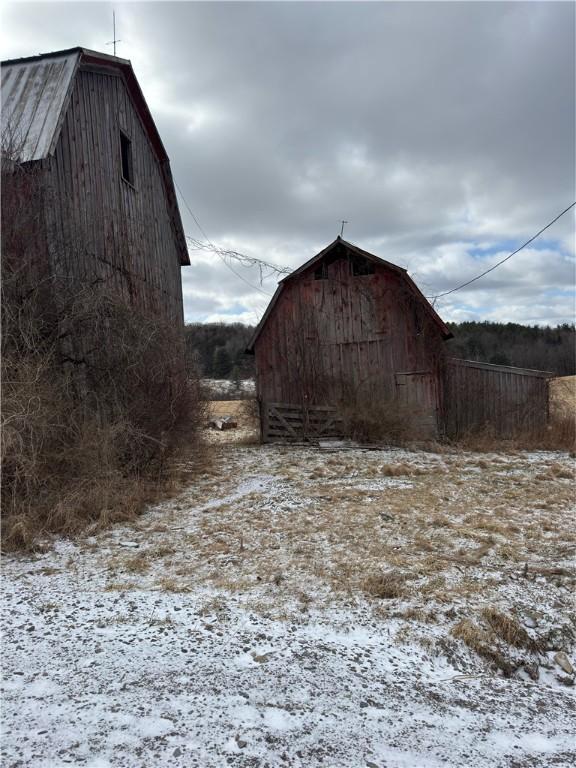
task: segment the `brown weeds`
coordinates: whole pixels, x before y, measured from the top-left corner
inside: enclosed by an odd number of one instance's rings
[[[404,574],[396,571],[383,572],[370,574],[362,581],[362,588],[364,592],[372,597],[389,600],[402,598],[407,595],[406,578]]]
[[[381,399],[376,400],[361,391],[355,391],[350,394],[339,407],[339,412],[342,419],[343,433],[351,439],[363,443],[374,443],[385,442],[397,445],[405,445],[420,437],[419,415],[413,408],[400,402],[396,399],[385,400]]]
[[[491,663],[503,672],[504,676],[508,677],[512,675],[516,667],[508,660],[501,653],[492,643],[490,635],[469,619],[463,619],[452,628],[451,633],[455,638],[461,640],[473,651]]]
[[[169,337],[152,322],[128,318],[123,308],[113,318],[109,298],[100,307],[123,342],[110,359],[97,361],[98,376],[92,380],[63,364],[57,341],[47,340],[28,323],[23,331],[21,318],[7,316],[8,309],[3,307],[4,324],[11,328],[9,339],[3,339],[2,370],[3,393],[2,412],[2,524],[3,544],[6,549],[34,548],[41,538],[53,533],[74,535],[90,526],[95,531],[115,522],[133,519],[148,501],[170,492],[174,473],[170,464],[171,456],[195,444],[201,408],[193,387],[167,373],[172,362],[165,355]],[[99,307],[92,296],[93,321],[98,315]],[[102,346],[114,345],[110,330]]]
[[[482,616],[487,622],[496,636],[504,640],[507,644],[534,652],[538,650],[538,645],[528,634],[524,628],[520,625],[516,619],[493,608],[489,607],[482,610]]]

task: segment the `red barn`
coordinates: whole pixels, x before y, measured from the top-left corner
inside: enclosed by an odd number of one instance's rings
[[[444,341],[452,335],[404,269],[363,250],[339,238],[281,281],[248,347],[255,356],[257,396],[260,404],[263,441],[337,435],[339,408],[352,401],[394,407],[397,402],[416,413],[423,434],[435,435],[443,422]]]

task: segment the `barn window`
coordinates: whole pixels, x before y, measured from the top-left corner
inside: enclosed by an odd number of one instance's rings
[[[353,276],[358,276],[369,275],[374,274],[375,270],[374,262],[359,256],[351,256],[351,267]]]
[[[124,132],[120,131],[121,154],[122,170],[122,178],[130,184],[134,184],[133,162],[132,153],[132,143],[128,136]]]
[[[328,267],[326,262],[321,262],[321,264],[315,269],[314,274],[314,280],[324,280],[328,279]]]
[[[414,317],[415,335],[420,336],[423,331],[423,327],[422,318],[420,314],[416,308],[413,311]]]

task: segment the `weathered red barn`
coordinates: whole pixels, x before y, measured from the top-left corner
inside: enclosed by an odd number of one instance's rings
[[[15,173],[27,182],[20,207],[8,206],[12,226],[21,230],[35,266],[42,278],[51,280],[54,295],[60,293],[62,285],[80,287],[101,285],[134,308],[168,323],[177,330],[183,330],[183,305],[180,267],[190,263],[168,156],[129,61],[79,47],[2,63],[2,154],[13,157]],[[82,346],[82,338],[76,338],[77,346]]]
[[[281,281],[248,347],[255,354],[257,395],[260,405],[263,440],[321,437],[336,433],[339,406],[352,400],[383,404],[401,403],[416,414],[423,434],[436,434],[443,422],[444,341],[453,335],[404,269],[363,250],[339,238]]]

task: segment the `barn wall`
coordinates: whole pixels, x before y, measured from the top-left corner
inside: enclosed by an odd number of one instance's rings
[[[486,427],[491,428],[497,436],[508,437],[523,431],[537,431],[546,425],[548,416],[548,374],[542,372],[459,360],[449,359],[446,368],[445,407],[446,431],[449,436],[457,438]]]
[[[376,265],[374,275],[354,276],[347,258],[341,258],[328,265],[327,279],[315,280],[313,268],[292,281],[288,281],[255,344],[258,396],[264,402],[307,405],[334,405],[358,396],[382,401],[397,397],[425,411],[429,422],[437,424],[441,401],[441,371],[443,355],[441,335],[419,302],[408,291],[400,275],[384,265]]]
[[[166,320],[177,327],[183,325],[183,309],[179,258],[167,205],[161,167],[138,116],[121,76],[81,69],[76,76],[70,101],[54,156],[43,161],[51,196],[48,218],[51,241],[51,259],[53,272],[93,286],[96,280],[112,293],[118,294],[135,307]],[[134,170],[134,187],[123,180],[121,170],[120,129],[131,139]]]
[[[2,298],[6,312],[21,311],[24,305],[33,313],[28,320],[39,319],[44,315],[54,315],[54,305],[49,263],[47,233],[44,212],[44,175],[39,162],[29,163],[23,166],[3,159],[1,185],[1,212]]]

